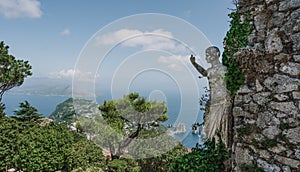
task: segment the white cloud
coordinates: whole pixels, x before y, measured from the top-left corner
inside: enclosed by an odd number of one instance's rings
[[[56,72],[50,73],[49,76],[51,78],[61,78],[65,79],[69,78],[70,79],[74,77],[74,75],[76,75],[76,79],[80,80],[81,81],[92,81],[94,78],[95,76],[91,73],[93,72],[85,72],[73,69],[63,69],[63,70]]]
[[[164,50],[176,52],[186,52],[188,51],[185,46],[176,41],[173,36],[172,33],[161,29],[154,30],[150,32],[145,32],[138,30],[122,29],[115,32],[108,33],[105,35],[96,38],[98,43],[106,45],[116,45],[122,41],[123,41],[121,45],[125,47],[137,47],[141,46],[144,50],[147,49]]]
[[[171,56],[161,56],[158,58],[158,62],[166,65],[170,70],[179,71],[183,71],[185,67],[186,64],[190,62],[189,61],[188,55],[186,56],[177,55],[173,55]]]
[[[70,30],[67,28],[62,31],[60,33],[61,36],[67,36],[71,34]]]
[[[9,18],[23,18],[27,17],[32,18],[39,18],[42,16],[42,12],[40,8],[40,1],[36,0],[0,0],[0,12],[4,17]]]
[[[62,70],[58,72],[54,72],[50,74],[50,77],[55,78],[70,78],[74,76],[75,70],[71,69],[67,69],[69,70]]]
[[[97,37],[97,40],[100,44],[111,45],[117,44],[118,42],[132,36],[143,34],[144,33],[138,30],[120,29],[122,30],[117,30],[119,31],[109,33],[100,37]]]

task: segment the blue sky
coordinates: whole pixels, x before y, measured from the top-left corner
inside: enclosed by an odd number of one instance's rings
[[[207,68],[203,55],[206,48],[212,44],[217,46],[222,50],[224,38],[229,27],[229,20],[228,15],[234,7],[231,0],[108,0],[0,0],[0,39],[10,46],[10,52],[18,58],[28,60],[33,67],[33,77],[51,77],[64,79],[69,82],[75,73],[72,88],[73,97],[92,96],[103,96],[111,93],[111,98],[118,98],[129,92],[137,91],[153,99],[167,100],[172,101],[179,100],[176,109],[180,109],[178,121],[183,121],[190,126],[196,119],[199,112],[199,102],[200,93],[207,84],[206,78],[198,80],[198,74],[190,63],[188,57],[192,54],[197,55],[197,60],[203,67]]]
[[[235,8],[230,0],[164,0],[112,0],[108,1],[92,0],[0,0],[0,40],[4,40],[10,47],[10,52],[19,58],[29,60],[33,68],[34,76],[47,76],[60,75],[67,76],[71,75],[78,56],[87,41],[100,29],[110,23],[120,18],[141,13],[160,13],[175,16],[183,19],[190,23],[202,31],[212,44],[216,45],[222,49],[222,45],[223,39],[229,27],[229,19],[227,15],[231,11],[227,8]]]

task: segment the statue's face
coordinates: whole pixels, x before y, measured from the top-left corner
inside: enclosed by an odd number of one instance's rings
[[[208,63],[212,63],[213,61],[218,60],[219,56],[219,52],[214,49],[210,48],[209,47],[206,51],[206,60]]]
[[[216,58],[214,54],[216,54],[209,50],[207,51],[206,52],[206,60],[209,64],[210,63],[216,59],[214,58]]]

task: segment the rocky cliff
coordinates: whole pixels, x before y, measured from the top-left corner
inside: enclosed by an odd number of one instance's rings
[[[234,99],[232,114],[233,120],[232,171],[243,171],[253,169],[278,172],[281,171],[287,172],[300,170],[300,128],[299,124],[300,116],[300,0],[240,0],[238,4],[238,13],[243,14],[250,13],[252,19],[254,28],[248,39],[248,46],[239,50],[234,56],[240,66],[245,76],[245,80],[244,84],[238,91]]]

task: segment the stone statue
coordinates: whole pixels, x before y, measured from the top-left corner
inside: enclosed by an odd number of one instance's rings
[[[211,64],[211,67],[206,70],[195,62],[195,57],[191,54],[190,60],[193,65],[201,75],[208,78],[210,90],[210,98],[208,106],[208,114],[206,111],[204,122],[203,131],[207,138],[211,139],[216,136],[216,131],[220,131],[223,142],[228,146],[228,129],[229,119],[230,99],[230,95],[227,90],[226,86],[225,75],[227,68],[219,62],[220,53],[219,48],[213,46],[206,49],[206,61]]]

